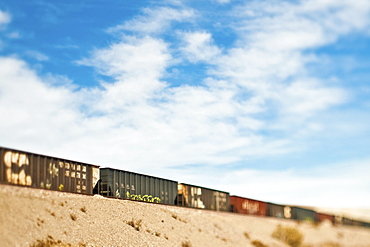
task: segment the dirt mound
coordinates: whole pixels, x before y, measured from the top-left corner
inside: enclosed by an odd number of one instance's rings
[[[357,246],[370,246],[370,229],[356,227],[332,226],[328,223],[319,225],[272,218],[258,217],[191,209],[130,201],[110,199],[99,196],[88,196],[4,185],[0,185],[0,240],[1,246],[162,246],[196,246],[289,246],[280,239],[272,237],[273,233],[280,229],[290,229],[302,235],[300,246]]]

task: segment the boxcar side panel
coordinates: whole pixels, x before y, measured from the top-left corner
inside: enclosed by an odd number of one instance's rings
[[[169,204],[174,205],[176,197],[176,195],[172,192],[177,191],[177,182],[175,181],[159,178],[131,172],[109,168],[101,168],[101,177],[100,175],[101,182],[99,194],[106,196],[142,201]]]
[[[95,185],[99,171],[98,166],[91,165],[72,161],[65,160],[58,158],[5,148],[0,147],[1,162],[0,163],[1,170],[0,181],[2,183],[25,186],[44,189],[60,191],[81,193],[86,194],[92,194],[93,188]]]
[[[206,188],[192,185],[184,184],[179,184],[178,189],[178,205],[182,206],[202,209],[206,209],[220,211],[229,211],[230,203],[230,197],[229,193]]]
[[[297,207],[291,207],[292,220],[293,219],[295,219],[301,221],[306,221],[317,222],[317,216],[315,211],[303,208]]]
[[[267,206],[266,202],[264,202],[247,198],[240,197],[236,196],[230,196],[230,204],[233,212],[252,215],[266,216]]]
[[[322,213],[317,213],[317,218],[319,222],[323,222],[327,221],[333,223],[331,224],[335,224],[335,217],[336,216]]]
[[[267,211],[266,216],[274,217],[279,218],[285,218],[290,219],[292,216],[291,207],[283,205],[275,204],[271,203],[267,203]]]

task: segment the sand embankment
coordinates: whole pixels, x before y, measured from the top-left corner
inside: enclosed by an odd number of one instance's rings
[[[258,240],[267,246],[288,246],[270,236],[278,225],[294,227],[303,234],[305,246],[340,246],[365,246],[370,247],[370,229],[366,229],[357,227],[335,226],[328,224],[315,225],[310,223],[298,223],[293,221],[270,218],[239,215],[231,213],[223,213],[199,210],[122,200],[109,199],[98,196],[88,196],[4,185],[0,185],[0,240],[1,246],[31,246],[39,241],[43,242],[56,243],[60,242],[64,244],[59,246],[117,246],[188,246],[196,247],[215,246],[254,246],[251,241]]]

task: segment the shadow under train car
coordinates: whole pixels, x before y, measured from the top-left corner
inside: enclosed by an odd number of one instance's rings
[[[0,147],[0,183],[52,190],[93,195],[93,189],[99,178],[99,166],[79,162],[43,155],[17,150]]]
[[[219,211],[229,211],[230,207],[230,195],[228,192],[220,191],[203,187],[180,183],[178,186],[178,205],[186,207],[195,208],[205,209]]]

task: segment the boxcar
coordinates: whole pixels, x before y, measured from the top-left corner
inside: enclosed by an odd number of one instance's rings
[[[318,222],[326,222],[324,221],[331,222],[333,224],[335,224],[335,217],[336,216],[322,213],[317,213],[317,216]]]
[[[109,168],[100,168],[100,181],[96,189],[96,192],[104,196],[113,197],[158,203],[176,205],[177,189],[178,182],[170,180],[137,173]]]
[[[302,221],[317,221],[317,216],[315,211],[303,208],[292,206],[282,205],[270,203],[267,203],[267,216],[282,218],[292,219]]]
[[[302,221],[306,221],[317,222],[317,213],[313,210],[308,209],[299,207],[291,207],[291,218],[297,220]]]
[[[287,206],[276,204],[271,203],[267,203],[266,217],[267,216],[279,218],[291,218],[291,208]]]
[[[365,227],[370,228],[370,223],[368,222],[362,222],[362,226]]]
[[[353,225],[356,226],[360,226],[360,227],[364,226],[364,222],[357,220],[353,220]]]
[[[342,224],[344,225],[348,225],[352,226],[355,225],[355,221],[351,219],[344,217],[342,219]]]
[[[363,222],[357,220],[351,219],[344,217],[342,219],[342,223],[343,225],[358,226],[363,226]]]
[[[230,194],[227,192],[196,186],[182,183],[178,185],[178,205],[187,207],[196,208],[206,209],[220,211],[229,211],[230,207]]]
[[[12,149],[0,147],[0,182],[6,184],[18,185],[23,186],[60,191],[88,194],[93,194],[93,189],[99,178],[99,166],[79,162],[48,156]]]
[[[267,203],[265,202],[247,198],[236,196],[230,196],[230,210],[237,213],[244,214],[266,216],[267,207]]]

